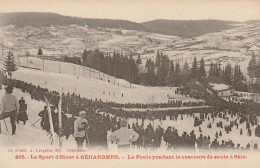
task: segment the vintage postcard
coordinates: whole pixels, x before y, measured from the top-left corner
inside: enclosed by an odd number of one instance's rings
[[[0,157],[0,168],[24,168],[50,168],[93,167],[119,168],[126,167],[168,168],[177,167],[186,168],[217,167],[260,167],[260,1],[255,0],[50,0],[0,0]]]

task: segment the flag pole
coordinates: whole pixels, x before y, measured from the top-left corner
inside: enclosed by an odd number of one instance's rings
[[[49,118],[50,130],[52,137],[54,147],[55,147],[56,141],[55,140],[55,136],[53,124],[52,116],[50,106],[50,104],[46,97],[44,97],[47,105],[48,113]]]
[[[60,97],[58,109],[58,114],[59,128],[59,148],[61,148],[62,144],[61,140],[61,136],[62,122],[62,117],[61,112],[62,114],[62,92],[63,88],[61,88],[60,95]]]

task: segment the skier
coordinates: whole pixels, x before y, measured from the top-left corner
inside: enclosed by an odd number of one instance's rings
[[[149,124],[145,130],[144,137],[144,147],[146,148],[150,148],[151,150],[154,146],[155,134],[152,126],[150,122]]]
[[[256,144],[254,144],[253,149],[255,151],[259,150],[258,149],[258,145]]]
[[[27,104],[26,104],[24,99],[23,98],[22,96],[21,99],[20,98],[19,103],[20,107],[19,112],[17,116],[17,123],[19,123],[19,121],[23,121],[24,126],[25,125],[27,120],[28,120],[28,117],[26,112],[27,108]]]
[[[218,150],[219,146],[219,144],[216,138],[211,144],[210,147],[210,149],[214,150]]]
[[[47,118],[45,118],[49,116],[48,115],[47,106],[44,106],[44,110],[43,110],[37,115],[40,116],[42,118],[40,124],[42,128],[44,127],[44,123]]]
[[[63,122],[64,132],[64,134],[67,140],[68,140],[70,135],[73,134],[74,130],[73,126],[74,128],[74,123],[76,119],[73,114],[72,117],[68,118],[69,119],[65,122]]]
[[[193,149],[195,149],[196,136],[194,132],[194,130],[192,130],[190,134],[190,139],[189,140],[190,144],[190,148]]]
[[[210,142],[209,137],[208,139],[205,135],[203,138],[202,149],[206,149],[205,150],[209,149],[209,146]]]
[[[130,145],[132,141],[136,141],[139,136],[136,132],[132,130],[127,128],[128,124],[127,120],[123,119],[120,122],[120,124],[121,128],[110,134],[109,137],[110,140],[116,142],[118,145],[118,150],[121,151],[125,151],[130,149]]]
[[[108,150],[107,137],[107,129],[104,123],[103,122],[103,118],[100,114],[97,118],[97,120],[95,126],[97,131],[95,136],[96,142],[95,141],[95,146],[98,147],[103,150]]]
[[[163,135],[164,130],[160,125],[156,128],[155,133],[155,147],[158,148],[161,146],[161,143]]]
[[[76,141],[77,145],[77,149],[81,149],[83,148],[83,144],[86,139],[88,142],[87,136],[89,135],[87,135],[85,130],[88,128],[88,123],[86,119],[86,113],[85,111],[81,111],[79,114],[79,117],[75,120],[74,125],[74,137]]]
[[[13,88],[13,87],[9,85],[4,89],[6,90],[6,94],[2,97],[1,104],[1,109],[0,120],[10,117],[10,120],[12,128],[12,135],[14,135],[16,131],[16,123],[17,113],[19,110],[19,104],[16,97],[12,94]]]
[[[139,149],[141,149],[142,148],[144,144],[143,145],[144,141],[144,128],[142,126],[138,126],[138,124],[136,128],[138,129],[136,131],[139,135],[139,137],[138,137],[136,142],[138,150]]]
[[[166,143],[166,145],[169,145],[170,140],[170,136],[172,128],[173,127],[169,126],[168,127],[164,133],[163,138],[163,139]]]

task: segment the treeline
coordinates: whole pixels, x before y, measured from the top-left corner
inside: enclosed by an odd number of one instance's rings
[[[103,53],[97,49],[95,50],[86,50],[86,48],[83,52],[82,57],[71,57],[65,56],[64,58],[64,62],[75,63],[73,64],[81,65],[92,68],[104,73],[121,79],[125,79],[125,80],[135,84],[140,84],[140,76],[138,70],[138,65],[142,63],[141,62],[140,55],[136,61],[131,57],[133,56],[127,57],[122,54],[123,53],[116,52],[114,51],[112,55]]]
[[[82,61],[80,57],[71,57],[65,56],[63,61],[65,62],[74,63],[72,64],[82,65]]]
[[[240,91],[248,91],[247,86],[245,82],[245,78],[243,74],[239,65],[237,63],[233,69],[229,63],[225,66],[225,67],[222,72],[222,76],[221,76],[224,81],[225,81],[229,84],[234,86],[235,90]]]
[[[139,84],[140,82],[138,71],[138,64],[141,64],[140,59],[136,61],[131,57],[133,56],[127,57],[125,56],[121,53],[117,52],[113,52],[112,56],[110,56],[110,54],[105,55],[97,49],[93,51],[90,50],[88,51],[85,49],[82,56],[82,65],[96,69],[102,72],[118,78],[124,79],[132,83]]]
[[[251,78],[251,80],[250,84],[253,85],[254,83],[254,78],[256,78],[256,83],[259,83],[260,75],[260,59],[257,60],[255,56],[256,55],[252,55],[251,59],[250,60],[247,68],[249,77]]]
[[[247,87],[244,83],[245,78],[243,74],[239,65],[237,64],[233,69],[229,62],[225,67],[222,67],[222,69],[220,64],[211,63],[210,68],[208,72],[206,72],[205,67],[204,58],[198,61],[195,56],[193,60],[191,68],[186,61],[182,67],[180,66],[179,62],[174,62],[168,59],[170,58],[162,53],[157,52],[157,55],[155,61],[148,59],[145,66],[147,72],[143,74],[143,80],[145,85],[158,86],[173,86],[178,87],[182,85],[186,85],[190,80],[195,79],[199,79],[205,77],[216,77],[220,78],[230,85],[233,85],[236,90],[247,91]]]
[[[82,54],[82,58],[76,57],[66,57],[64,61],[73,63],[89,67],[118,78],[124,79],[132,83],[145,85],[150,86],[171,86],[178,87],[183,85],[185,86],[190,80],[195,79],[199,79],[205,77],[216,77],[221,78],[227,83],[234,86],[235,90],[247,91],[247,87],[244,83],[245,78],[241,70],[239,65],[235,65],[234,69],[229,63],[224,67],[219,64],[211,63],[210,68],[208,72],[206,71],[205,66],[204,59],[198,60],[194,57],[191,67],[189,65],[186,61],[182,67],[178,62],[171,61],[168,56],[162,53],[158,52],[157,53],[155,61],[150,58],[146,60],[145,67],[145,71],[139,71],[138,66],[143,63],[139,55],[136,60],[132,58],[132,56],[127,57],[121,53],[113,51],[113,54],[104,54],[97,49],[92,51],[93,50],[87,50],[85,49]]]
[[[161,53],[157,52],[157,55],[155,61],[148,59],[145,66],[147,71],[144,75],[144,82],[146,85],[157,86],[174,86],[178,87],[187,83],[192,79],[198,78],[205,77],[207,76],[205,68],[205,66],[203,58],[198,62],[195,56],[192,65],[191,69],[186,61],[182,67],[181,67],[179,63],[180,62],[175,62],[175,64],[173,60],[170,60],[168,56]]]
[[[260,93],[260,87],[259,83],[260,75],[260,60],[258,56],[258,58],[253,54],[249,62],[247,69],[248,75],[250,79],[249,80],[249,86],[248,84],[250,91]]]

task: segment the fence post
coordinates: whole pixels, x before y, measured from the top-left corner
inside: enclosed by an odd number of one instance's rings
[[[91,78],[91,72],[89,67],[89,78]]]
[[[42,59],[43,61],[42,65],[43,63],[43,72],[44,70],[44,59]]]

